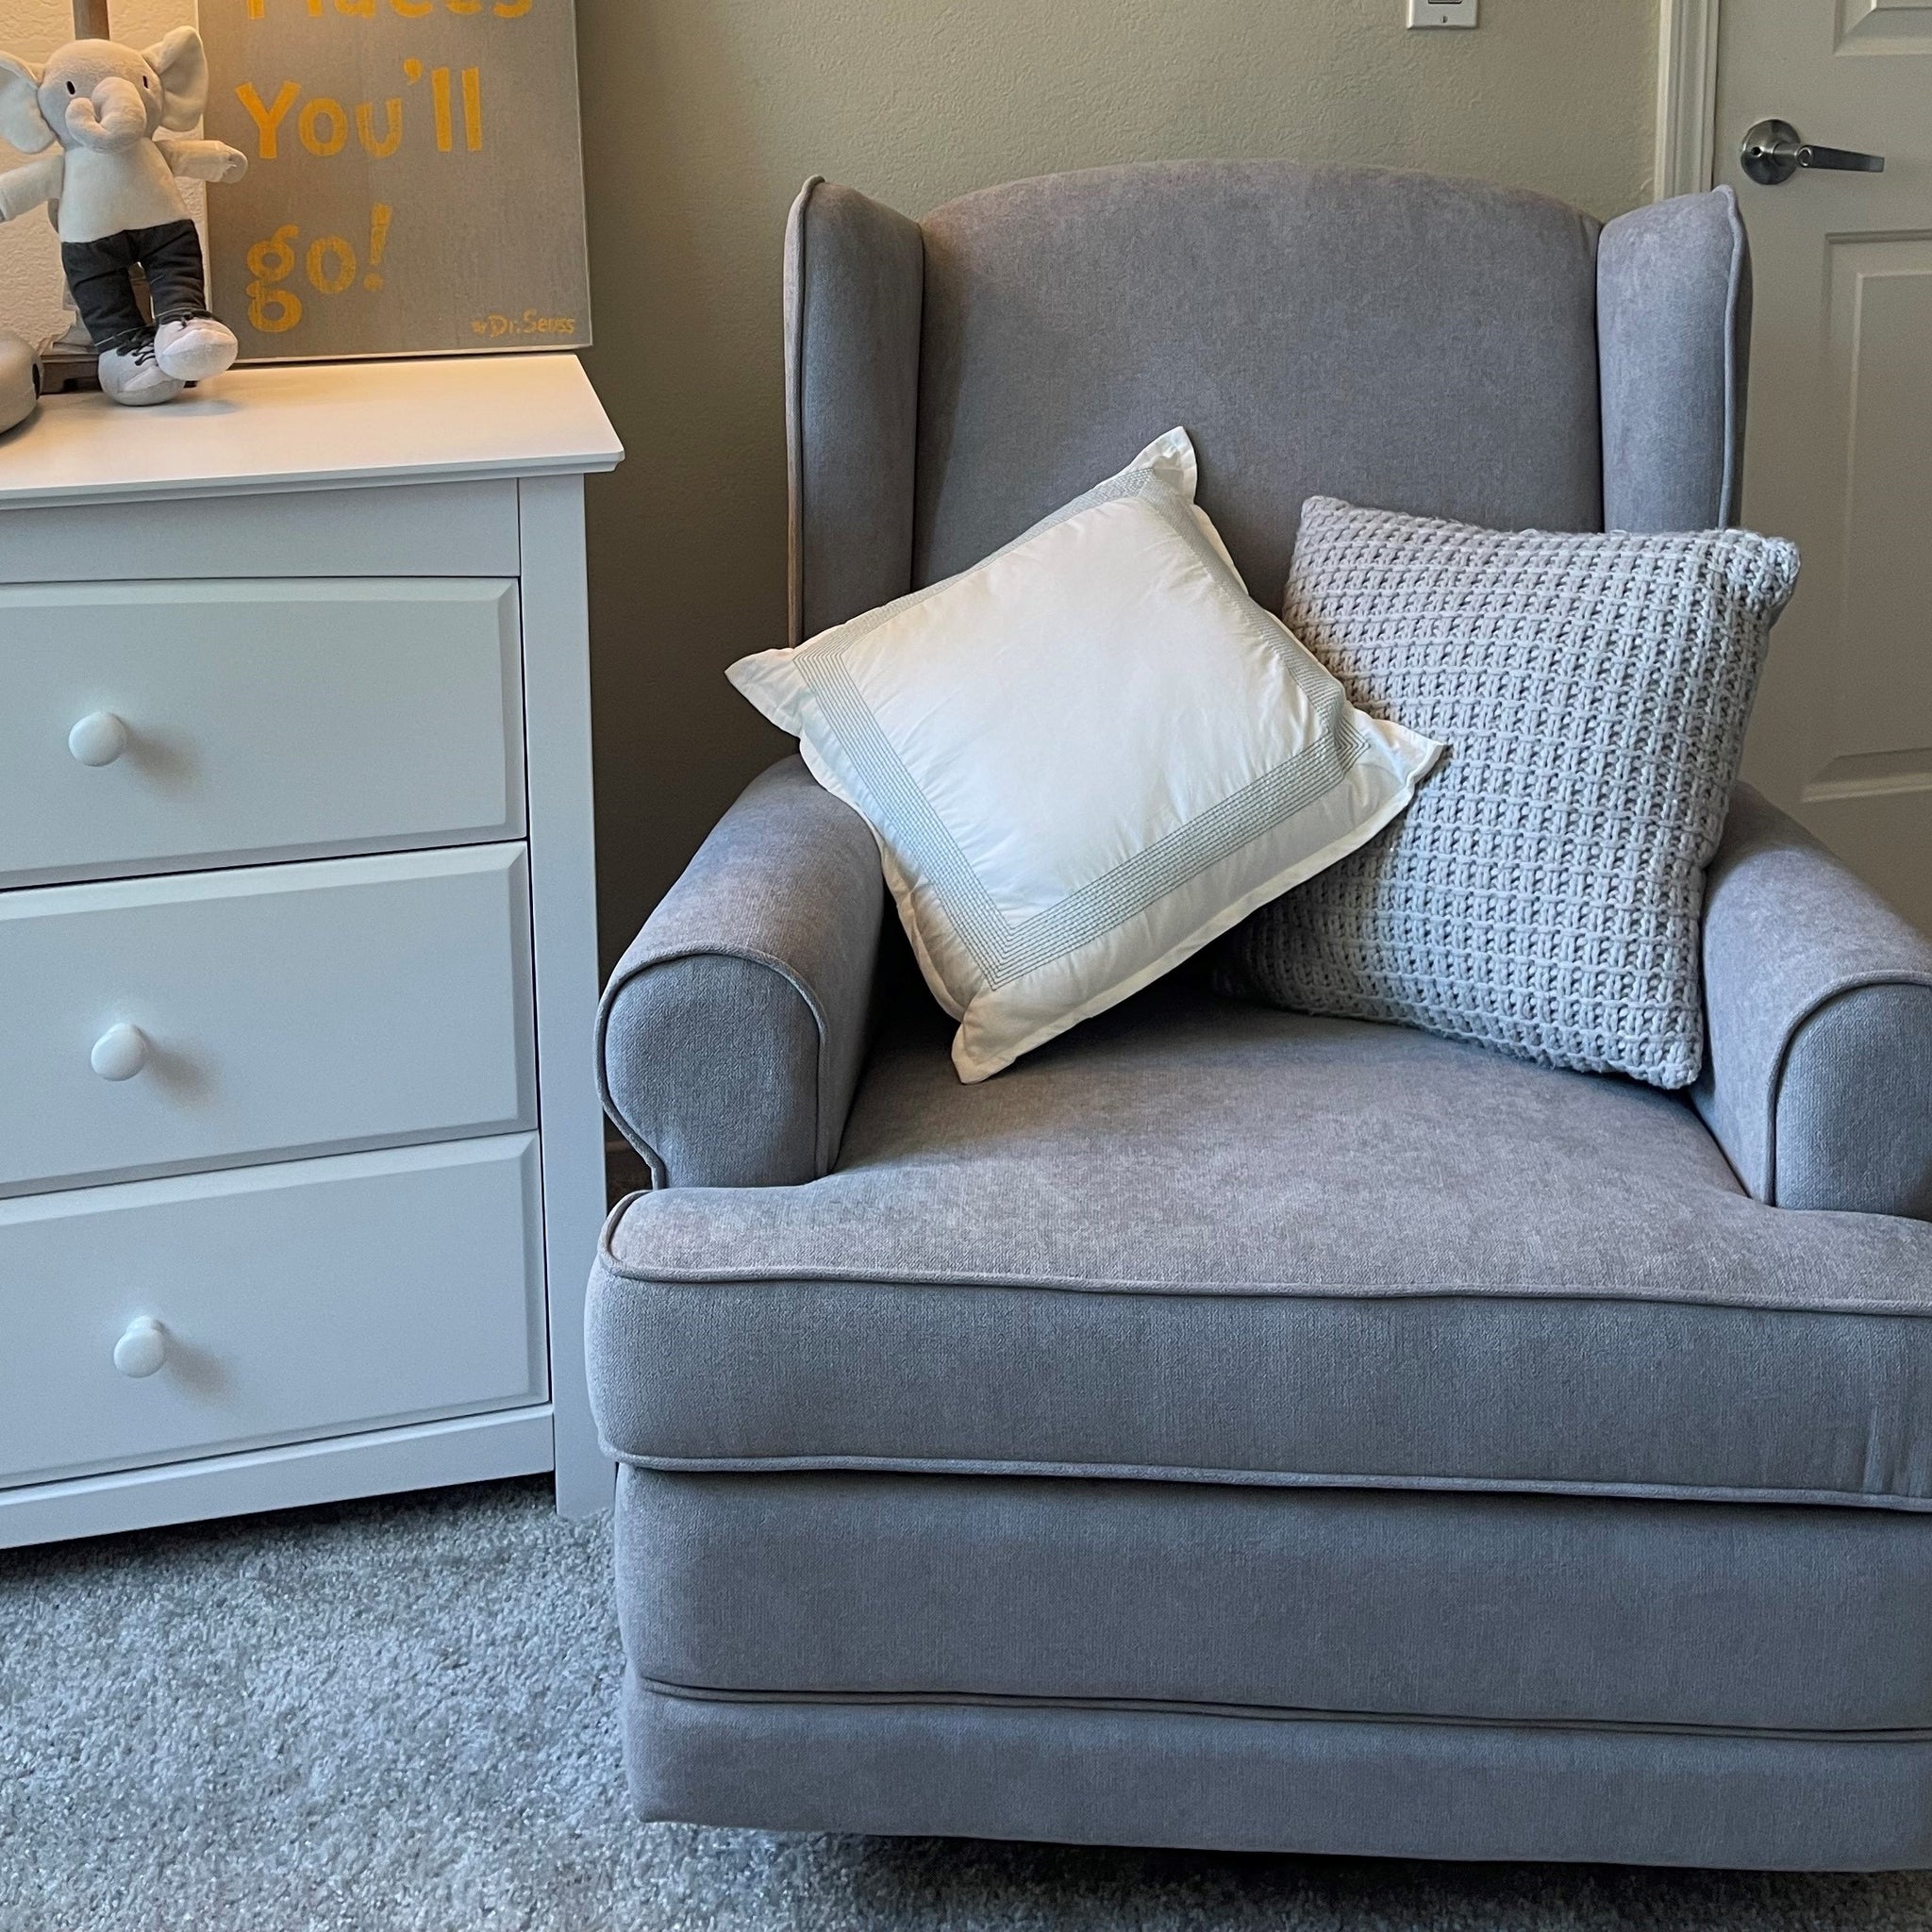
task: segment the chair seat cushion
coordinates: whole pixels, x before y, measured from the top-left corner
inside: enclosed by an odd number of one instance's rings
[[[1217,1000],[1191,985],[1158,989],[980,1087],[957,1082],[936,1015],[882,1040],[862,1080],[835,1173],[800,1188],[671,1191],[634,1198],[613,1217],[591,1287],[590,1372],[605,1439],[625,1458],[665,1468],[864,1468],[1791,1500],[1932,1507],[1932,1224],[1890,1217],[1772,1209],[1751,1201],[1686,1103],[1618,1078],[1556,1072],[1396,1027],[1297,1015]]]

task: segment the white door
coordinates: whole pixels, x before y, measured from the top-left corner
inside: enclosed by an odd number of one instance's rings
[[[1802,585],[1776,633],[1746,758],[1746,775],[1812,829],[1922,927],[1932,931],[1932,0],[1721,0],[1716,137],[1719,178],[1736,187],[1752,243],[1756,293],[1742,522],[1796,540],[1804,556]],[[1768,118],[1789,123],[1802,141],[1884,158],[1882,174],[1798,166],[1777,186],[1752,179],[1739,153],[1746,132]]]

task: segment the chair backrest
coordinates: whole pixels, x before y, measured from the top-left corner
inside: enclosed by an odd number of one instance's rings
[[[1121,465],[1165,428],[1185,425],[1202,456],[1202,496],[1257,598],[1278,605],[1302,503],[1311,493],[1501,527],[1705,527],[1734,515],[1749,301],[1748,253],[1728,190],[1641,208],[1607,225],[1547,197],[1423,175],[1274,163],[1188,162],[1111,168],[1017,183],[955,200],[916,224],[850,190],[810,182],[794,207],[787,244],[787,388],[791,475],[793,631],[799,638],[967,566]]]

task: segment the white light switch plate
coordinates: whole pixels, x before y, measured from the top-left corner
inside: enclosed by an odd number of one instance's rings
[[[1407,27],[1412,28],[1474,28],[1478,24],[1478,0],[1407,0]]]

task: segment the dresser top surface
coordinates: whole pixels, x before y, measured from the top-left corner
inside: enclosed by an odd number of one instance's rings
[[[553,354],[241,368],[165,406],[129,409],[94,391],[51,396],[24,425],[0,437],[0,508],[390,483],[428,482],[602,472],[621,461],[623,449],[575,357]]]

